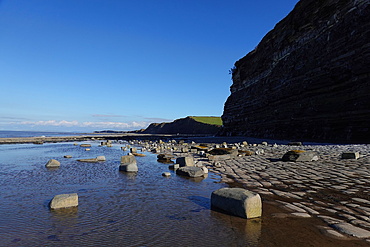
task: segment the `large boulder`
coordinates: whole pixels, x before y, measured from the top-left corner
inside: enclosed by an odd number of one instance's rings
[[[184,166],[186,167],[180,167],[180,168],[176,170],[176,174],[178,175],[190,177],[196,178],[194,177],[201,177],[205,175],[204,170],[200,167],[188,166]]]
[[[78,206],[78,197],[77,193],[73,193],[71,194],[62,194],[54,196],[50,204],[50,208],[52,209],[56,209],[72,207]]]
[[[179,167],[192,166],[196,165],[194,163],[194,158],[190,156],[186,156],[188,157],[180,157],[176,159],[176,164],[178,164],[181,166]]]
[[[53,168],[60,167],[60,162],[54,159],[50,159],[46,164],[45,167],[49,168]]]
[[[120,171],[129,172],[138,172],[138,168],[137,163],[135,157],[136,156],[131,155],[121,156],[121,166],[120,164],[119,169]]]
[[[319,158],[318,154],[316,152],[310,151],[295,150],[291,150],[284,154],[282,158],[283,161],[303,162],[310,161],[317,161]]]
[[[222,210],[234,215],[244,218],[251,218],[260,217],[262,213],[262,203],[259,194],[252,192],[242,188],[223,188],[212,192],[211,198],[211,206]]]

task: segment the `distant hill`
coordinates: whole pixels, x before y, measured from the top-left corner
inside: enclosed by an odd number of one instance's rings
[[[194,116],[188,116],[188,117],[175,120],[173,122],[153,123],[151,124],[143,131],[140,133],[151,134],[216,134],[220,130],[222,126],[222,122],[221,117],[216,117]]]

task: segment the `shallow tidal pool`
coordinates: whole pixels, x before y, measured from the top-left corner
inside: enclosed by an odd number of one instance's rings
[[[168,165],[157,162],[155,154],[145,153],[147,157],[136,157],[139,169],[137,174],[119,172],[120,156],[127,154],[119,148],[125,145],[116,143],[111,147],[100,147],[98,142],[87,142],[92,144],[91,151],[85,151],[85,148],[68,143],[57,143],[38,145],[30,144],[0,145],[0,216],[0,246],[258,246],[262,223],[258,220],[245,220],[210,210],[210,197],[212,192],[227,185],[220,183],[217,175],[210,173],[208,177],[203,179],[190,179],[178,176],[171,170],[171,177],[162,177],[163,171],[169,171]],[[78,193],[80,206],[70,209],[50,210],[48,205],[53,196],[66,193]],[[75,160],[85,158],[94,158],[103,154],[107,161],[96,163],[83,163]],[[44,167],[49,159],[57,159],[61,164],[60,168],[48,169]],[[62,158],[65,155],[73,155],[71,159]]]

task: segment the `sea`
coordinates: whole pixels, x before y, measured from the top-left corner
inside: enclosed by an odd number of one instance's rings
[[[128,153],[120,148],[130,144],[125,141],[115,141],[112,147],[100,146],[100,142],[90,141],[74,143],[46,143],[41,145],[31,144],[4,144],[0,146],[0,246],[258,246],[261,235],[261,220],[247,220],[225,214],[211,209],[210,200],[212,191],[228,186],[220,181],[220,175],[211,172],[207,177],[193,179],[179,176],[165,164],[157,162],[156,154],[144,151],[145,157],[136,157],[139,169],[138,173],[126,173],[119,171],[120,157]],[[79,207],[51,211],[49,204],[54,195],[77,193],[79,198]],[[0,131],[2,137],[49,136],[69,135],[72,133],[50,132],[34,132]],[[92,158],[102,155],[106,157],[106,162],[92,163],[79,162],[78,159]],[[49,169],[44,166],[51,159],[57,159],[61,164],[59,168]],[[91,144],[90,150],[80,146],[80,144]],[[163,177],[162,172],[171,172],[171,177]],[[63,158],[70,154],[73,158]]]
[[[43,136],[47,137],[66,136],[73,136],[82,135],[86,133],[76,132],[55,132],[35,131],[0,131],[0,138],[7,138],[26,137],[38,137]]]

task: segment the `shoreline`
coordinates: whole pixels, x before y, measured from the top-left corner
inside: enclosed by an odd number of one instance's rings
[[[264,145],[260,142],[241,146],[239,142],[249,138],[237,137],[203,137],[187,136],[131,134],[121,135],[112,134],[106,135],[93,134],[80,136],[45,137],[9,138],[0,138],[0,144],[38,143],[93,141],[110,139],[115,140],[127,140],[133,145],[137,145],[148,151],[155,149],[161,153],[172,153],[178,156],[193,156],[196,165],[205,166],[212,172],[220,176],[220,183],[225,183],[232,187],[241,187],[258,193],[262,196],[264,211],[261,221],[274,226],[268,228],[268,234],[273,235],[278,243],[284,242],[291,246],[295,246],[303,241],[307,244],[317,243],[313,246],[345,246],[352,243],[356,246],[367,246],[370,242],[370,144],[325,144],[315,143],[311,145],[290,146],[284,141],[279,144],[268,143]],[[253,152],[252,156],[229,157],[225,159],[211,160],[190,147],[198,145],[194,143],[179,144],[172,142],[163,142],[159,141],[147,142],[138,140],[160,140],[183,139],[194,140],[198,143],[207,143],[207,146],[212,147],[221,140],[228,141],[227,147],[248,150]],[[285,162],[280,159],[286,151],[298,149],[317,152],[320,160],[305,162]],[[341,152],[360,152],[360,159],[340,159]],[[169,151],[178,147],[189,147],[187,152]],[[260,243],[264,246],[275,246],[270,243]],[[284,239],[292,234],[295,235],[290,239]],[[263,139],[252,138],[256,142]]]

